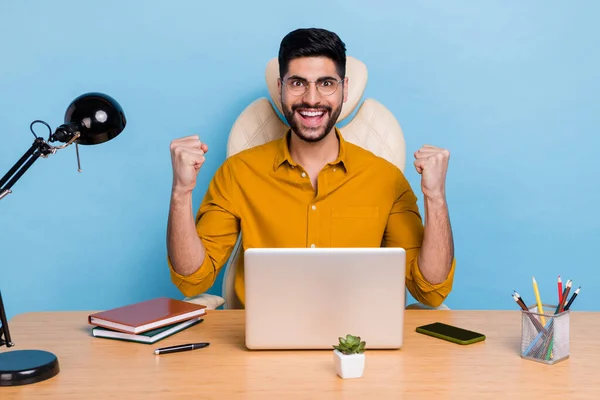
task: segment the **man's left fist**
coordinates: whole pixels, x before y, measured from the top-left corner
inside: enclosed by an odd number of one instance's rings
[[[445,184],[446,176],[450,154],[448,150],[429,145],[425,145],[414,153],[415,160],[414,163],[417,172],[422,175],[421,186],[424,196],[430,199],[445,199]]]

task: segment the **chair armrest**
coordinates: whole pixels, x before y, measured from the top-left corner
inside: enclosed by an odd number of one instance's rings
[[[437,307],[433,307],[425,305],[421,303],[413,303],[406,306],[407,310],[411,309],[415,309],[436,310],[450,310],[450,309],[447,305],[443,304]]]
[[[221,306],[225,303],[225,300],[221,297],[211,294],[203,293],[196,296],[184,298],[184,301],[197,304],[206,306],[207,310],[213,310]]]

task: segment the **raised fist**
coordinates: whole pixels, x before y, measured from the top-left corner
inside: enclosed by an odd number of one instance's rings
[[[436,198],[445,199],[445,187],[446,177],[450,155],[449,150],[429,145],[425,145],[418,150],[414,154],[415,159],[414,164],[417,171],[422,177],[421,187],[425,197],[432,199]]]
[[[195,188],[197,175],[205,160],[205,155],[208,151],[208,146],[201,142],[198,135],[194,135],[173,140],[170,145],[171,156],[173,171],[173,191],[184,192],[190,192]]]

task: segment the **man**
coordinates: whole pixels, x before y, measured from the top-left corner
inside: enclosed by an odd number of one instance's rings
[[[174,140],[171,144],[173,183],[167,234],[168,257],[172,280],[185,296],[194,296],[209,289],[231,253],[239,232],[243,232],[243,248],[264,247],[403,247],[407,252],[406,282],[398,282],[398,290],[404,290],[404,284],[417,300],[427,305],[439,306],[451,290],[454,273],[453,241],[445,195],[445,183],[449,151],[426,145],[414,153],[416,169],[420,175],[425,209],[425,227],[422,222],[413,192],[401,171],[392,164],[366,150],[345,141],[335,126],[350,84],[345,76],[345,45],[335,33],[320,29],[300,29],[290,33],[282,40],[279,53],[280,76],[278,86],[285,117],[291,128],[284,138],[243,151],[227,159],[214,176],[195,218],[192,209],[192,192],[209,147],[194,135]],[[244,265],[235,272],[235,294],[244,305]]]

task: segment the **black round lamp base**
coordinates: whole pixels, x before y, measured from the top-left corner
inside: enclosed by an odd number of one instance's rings
[[[0,353],[0,386],[10,386],[25,385],[39,382],[53,377],[59,373],[59,365],[57,357],[53,354],[49,352],[38,350],[18,350],[14,351],[9,351]]]

